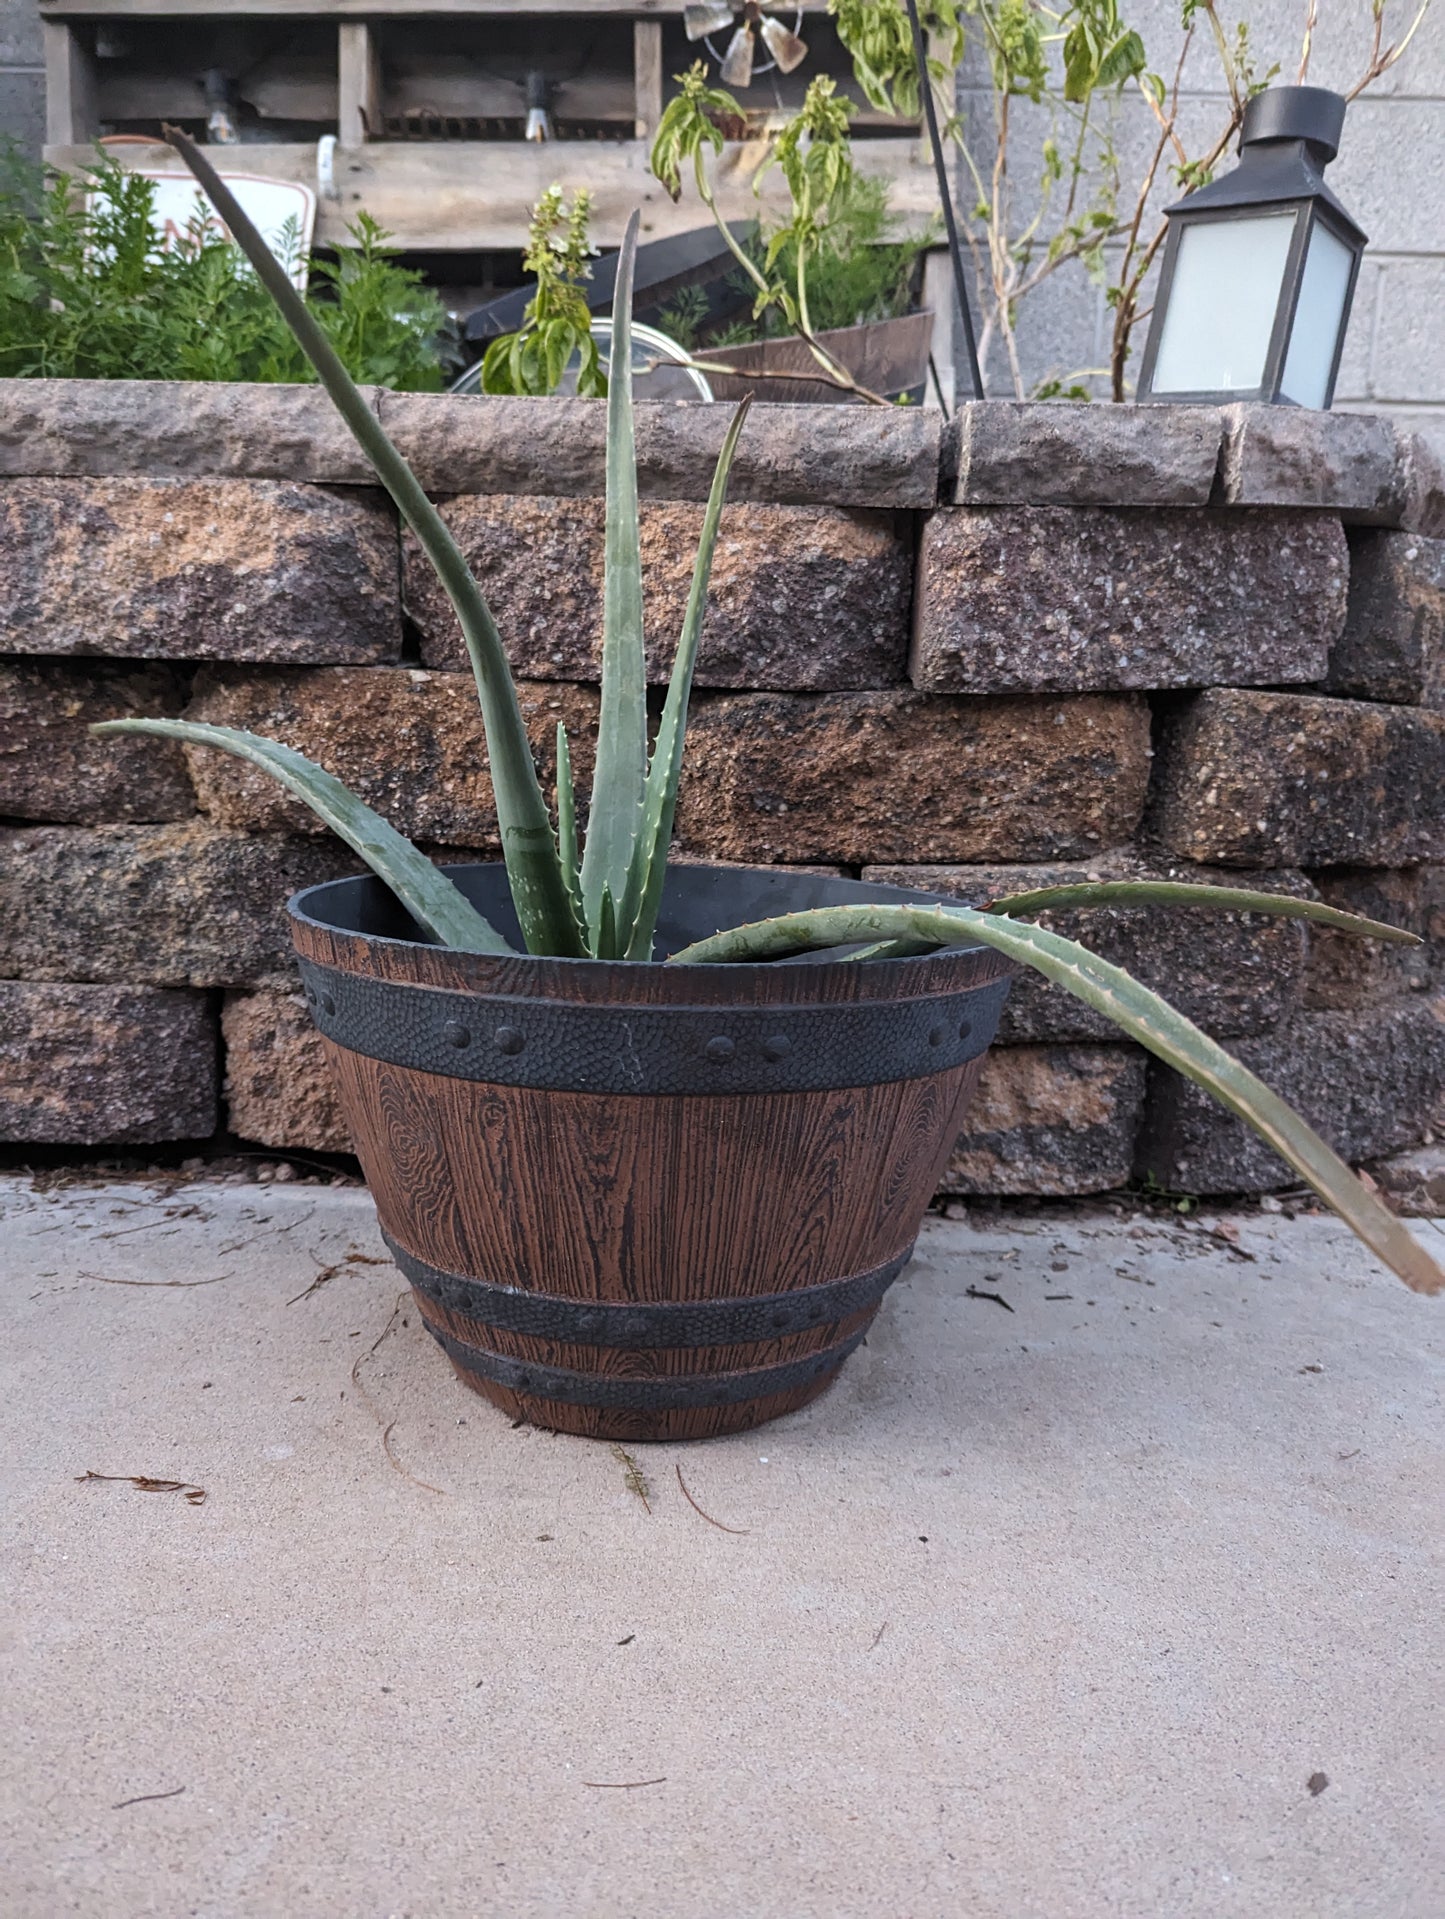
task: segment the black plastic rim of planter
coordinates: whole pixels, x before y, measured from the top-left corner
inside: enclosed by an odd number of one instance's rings
[[[963,904],[926,890],[875,884],[782,867],[679,863],[668,867],[658,921],[655,960],[643,962],[539,957],[549,967],[647,966],[717,932],[789,913],[834,906],[871,904],[941,906]],[[409,945],[438,946],[426,938],[392,892],[375,875],[363,874],[298,890],[287,903],[291,918],[332,932]],[[466,862],[440,868],[463,894],[517,950],[516,958],[527,958],[502,862]],[[804,955],[770,965],[830,966],[836,963]],[[891,966],[915,964],[907,960],[880,962]]]
[[[871,1271],[785,1293],[642,1303],[579,1300],[512,1288],[438,1269],[409,1252],[384,1231],[383,1236],[396,1264],[418,1294],[441,1308],[502,1332],[566,1344],[630,1350],[700,1348],[770,1340],[841,1321],[877,1305],[912,1257],[912,1247]]]

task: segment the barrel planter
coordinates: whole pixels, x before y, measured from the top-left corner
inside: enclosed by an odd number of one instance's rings
[[[958,1132],[1015,969],[990,948],[853,964],[813,960],[703,967],[467,954],[425,943],[387,889],[367,876],[306,889],[289,906],[304,984],[387,1241],[429,1329],[464,1383],[513,1417],[564,1432],[628,1441],[701,1438],[745,1429],[801,1407],[822,1392],[864,1337],[887,1288],[903,1269]],[[808,907],[866,900],[925,901],[929,895],[771,869],[679,865],[670,870],[657,937],[661,955],[725,927]],[[520,944],[501,865],[448,869],[479,910]]]

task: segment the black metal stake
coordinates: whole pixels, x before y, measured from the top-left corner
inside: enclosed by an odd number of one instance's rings
[[[961,247],[954,211],[953,201],[927,64],[927,53],[916,0],[905,0],[911,27],[918,70],[920,90],[944,219],[958,305],[961,313],[967,357],[975,398],[982,399],[984,394],[967,294]]]

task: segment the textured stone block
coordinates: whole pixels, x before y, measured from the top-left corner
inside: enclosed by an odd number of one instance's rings
[[[19,819],[61,822],[168,821],[193,815],[196,805],[180,747],[170,742],[136,737],[96,738],[87,729],[91,722],[122,717],[178,716],[188,696],[190,674],[168,665],[117,665],[103,661],[0,661],[0,814]]]
[[[1431,1143],[1374,1163],[1369,1170],[1394,1210],[1405,1217],[1445,1218],[1445,1145]]]
[[[1306,940],[1300,923],[1247,914],[1114,907],[1084,911],[1058,911],[1032,916],[1033,922],[1079,942],[1163,995],[1174,1007],[1217,1037],[1262,1031],[1274,1025],[1300,1003]],[[1124,848],[1081,864],[970,866],[869,866],[863,872],[864,881],[926,889],[979,907],[1011,894],[1088,880],[1168,879],[1196,884],[1248,885],[1258,890],[1294,893],[1311,890],[1298,872],[1242,873],[1150,859]],[[998,1032],[999,1045],[1118,1039],[1119,1029],[1102,1014],[1027,969],[1014,978]]]
[[[19,479],[0,482],[0,622],[7,651],[26,654],[108,654],[122,657],[330,662],[374,661],[397,657],[400,647],[397,536],[391,513],[367,496],[344,497],[319,488],[265,481]]]
[[[5,873],[5,905],[0,917],[0,978],[210,987],[284,980],[294,972],[283,906],[289,895],[300,887],[361,870],[361,862],[341,843],[228,833],[198,821],[182,825],[22,828],[0,833],[0,869]]]
[[[1352,521],[1397,526],[1406,501],[1407,476],[1393,424],[1384,416],[1243,403],[1224,407],[1225,434],[1221,468],[1223,498],[1229,505],[1314,507],[1337,510]]]
[[[1445,542],[1410,533],[1366,530],[1352,536],[1348,612],[1343,630],[1331,652],[1327,683],[1335,691],[1368,699],[1445,708]]]
[[[408,837],[468,848],[498,849],[496,809],[476,688],[472,676],[404,668],[324,668],[202,674],[187,717],[242,728],[278,739],[323,765]],[[218,825],[244,830],[323,835],[327,830],[312,812],[259,769],[208,748],[185,749],[202,810]],[[598,700],[595,690],[566,684],[521,685],[517,691],[548,798],[554,789],[556,726],[565,722],[573,747],[574,784],[589,789]]]
[[[1138,822],[1149,774],[1149,718],[1143,703],[1126,698],[964,700],[884,692],[828,695],[717,695],[695,703],[679,809],[679,839],[689,853],[739,861],[824,862],[1035,860],[1073,856],[1126,840]]]
[[[1142,1113],[1145,1089],[1144,1055],[1126,1047],[1028,1046],[996,1049],[987,1056],[969,1117],[941,1186],[945,1193],[981,1195],[1071,1195],[1105,1191],[1124,1185],[1132,1174],[1135,1139]]]
[[[724,515],[714,559],[696,677],[699,686],[834,690],[884,687],[902,681],[906,665],[913,559],[894,514],[855,512],[830,507],[733,506]],[[595,680],[600,674],[605,509],[601,500],[488,495],[453,499],[442,509],[493,609],[515,670],[532,678]],[[666,680],[683,620],[704,509],[692,503],[645,503],[640,513],[649,677]],[[466,658],[456,617],[416,540],[406,535],[404,589],[408,611],[421,631],[424,661],[436,667],[465,668]]]
[[[1445,539],[1445,460],[1432,444],[1419,432],[1402,435],[1402,457],[1404,469],[1404,504],[1400,519],[1401,526],[1431,538]]]
[[[206,995],[129,986],[41,984],[0,980],[0,1140],[22,1143],[117,1144],[208,1138],[218,1126],[215,1021]]]
[[[1425,992],[1445,977],[1445,866],[1423,866],[1401,869],[1336,869],[1313,875],[1319,895],[1333,906],[1415,932],[1425,943],[1417,947],[1360,938],[1322,926],[1311,926],[1302,1003],[1310,1009],[1350,1012],[1359,1007],[1395,999],[1410,992]]]
[[[1354,1164],[1416,1144],[1431,1130],[1445,1100],[1445,1003],[1417,999],[1364,1011],[1301,1013],[1270,1034],[1243,1040],[1229,1050],[1296,1109],[1346,1159]],[[1297,1176],[1254,1132],[1221,1108],[1198,1087],[1161,1065],[1151,1066],[1147,1119],[1140,1141],[1138,1168],[1172,1189],[1205,1194],[1264,1191],[1298,1183]]]
[[[1319,681],[1345,618],[1349,555],[1339,521],[1320,515],[1015,507],[944,509],[927,520],[920,551],[911,678],[921,688],[981,693],[1028,690],[1073,691]]]
[[[1183,858],[1232,865],[1397,865],[1445,858],[1445,714],[1347,700],[1216,688],[1201,694],[1168,719],[1162,732],[1150,826],[1162,843]]]
[[[325,393],[317,385],[295,384],[105,380],[0,379],[0,476],[48,476],[243,477],[318,482],[375,484],[375,474]],[[374,408],[378,389],[362,389]]]
[[[225,1052],[225,1094],[230,1132],[265,1146],[284,1149],[351,1152],[352,1144],[321,1041],[300,992],[265,990],[227,995],[220,1019]]]
[[[1200,506],[1208,502],[1218,466],[1224,422],[1219,408],[1182,405],[1095,405],[997,400],[962,404],[946,433],[945,470],[956,469],[950,498],[959,503],[1128,506],[1133,505]]]
[[[428,489],[442,493],[515,493],[531,495],[601,496],[604,490],[606,408],[596,402],[569,396],[535,400],[385,392],[379,397],[380,420]],[[728,490],[733,502],[892,508],[932,507],[938,496],[940,416],[928,411],[769,403],[753,409],[741,439]],[[731,409],[641,401],[635,408],[639,493],[644,499],[706,502]]]

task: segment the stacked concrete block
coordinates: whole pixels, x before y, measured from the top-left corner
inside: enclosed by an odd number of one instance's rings
[[[1045,916],[1161,993],[1291,1098],[1354,1158],[1428,1151],[1445,1093],[1445,481],[1427,449],[1379,420],[1250,409],[979,404],[942,429],[935,415],[770,405],[753,412],[722,529],[701,649],[677,839],[681,858],[823,866],[980,904],[1080,878],[1170,878],[1298,893],[1410,927],[1422,942],[1408,949],[1249,915],[1107,909]],[[497,822],[474,686],[450,606],[316,390],[0,381],[0,1140],[101,1145],[234,1136],[277,1150],[348,1150],[324,1056],[297,991],[283,908],[295,888],[358,869],[353,856],[256,769],[207,751],[87,733],[103,716],[184,716],[271,735],[315,757],[440,861],[497,856]],[[368,399],[433,491],[498,613],[544,789],[552,790],[559,721],[585,790],[596,721],[602,544],[603,413],[593,404],[371,394]],[[1289,1171],[1209,1103],[1061,988],[1018,980],[945,1189],[976,1195],[1099,1192],[1146,1174],[1172,1188],[1219,1193],[1288,1184]],[[638,438],[650,678],[667,678],[724,412],[644,405]]]

